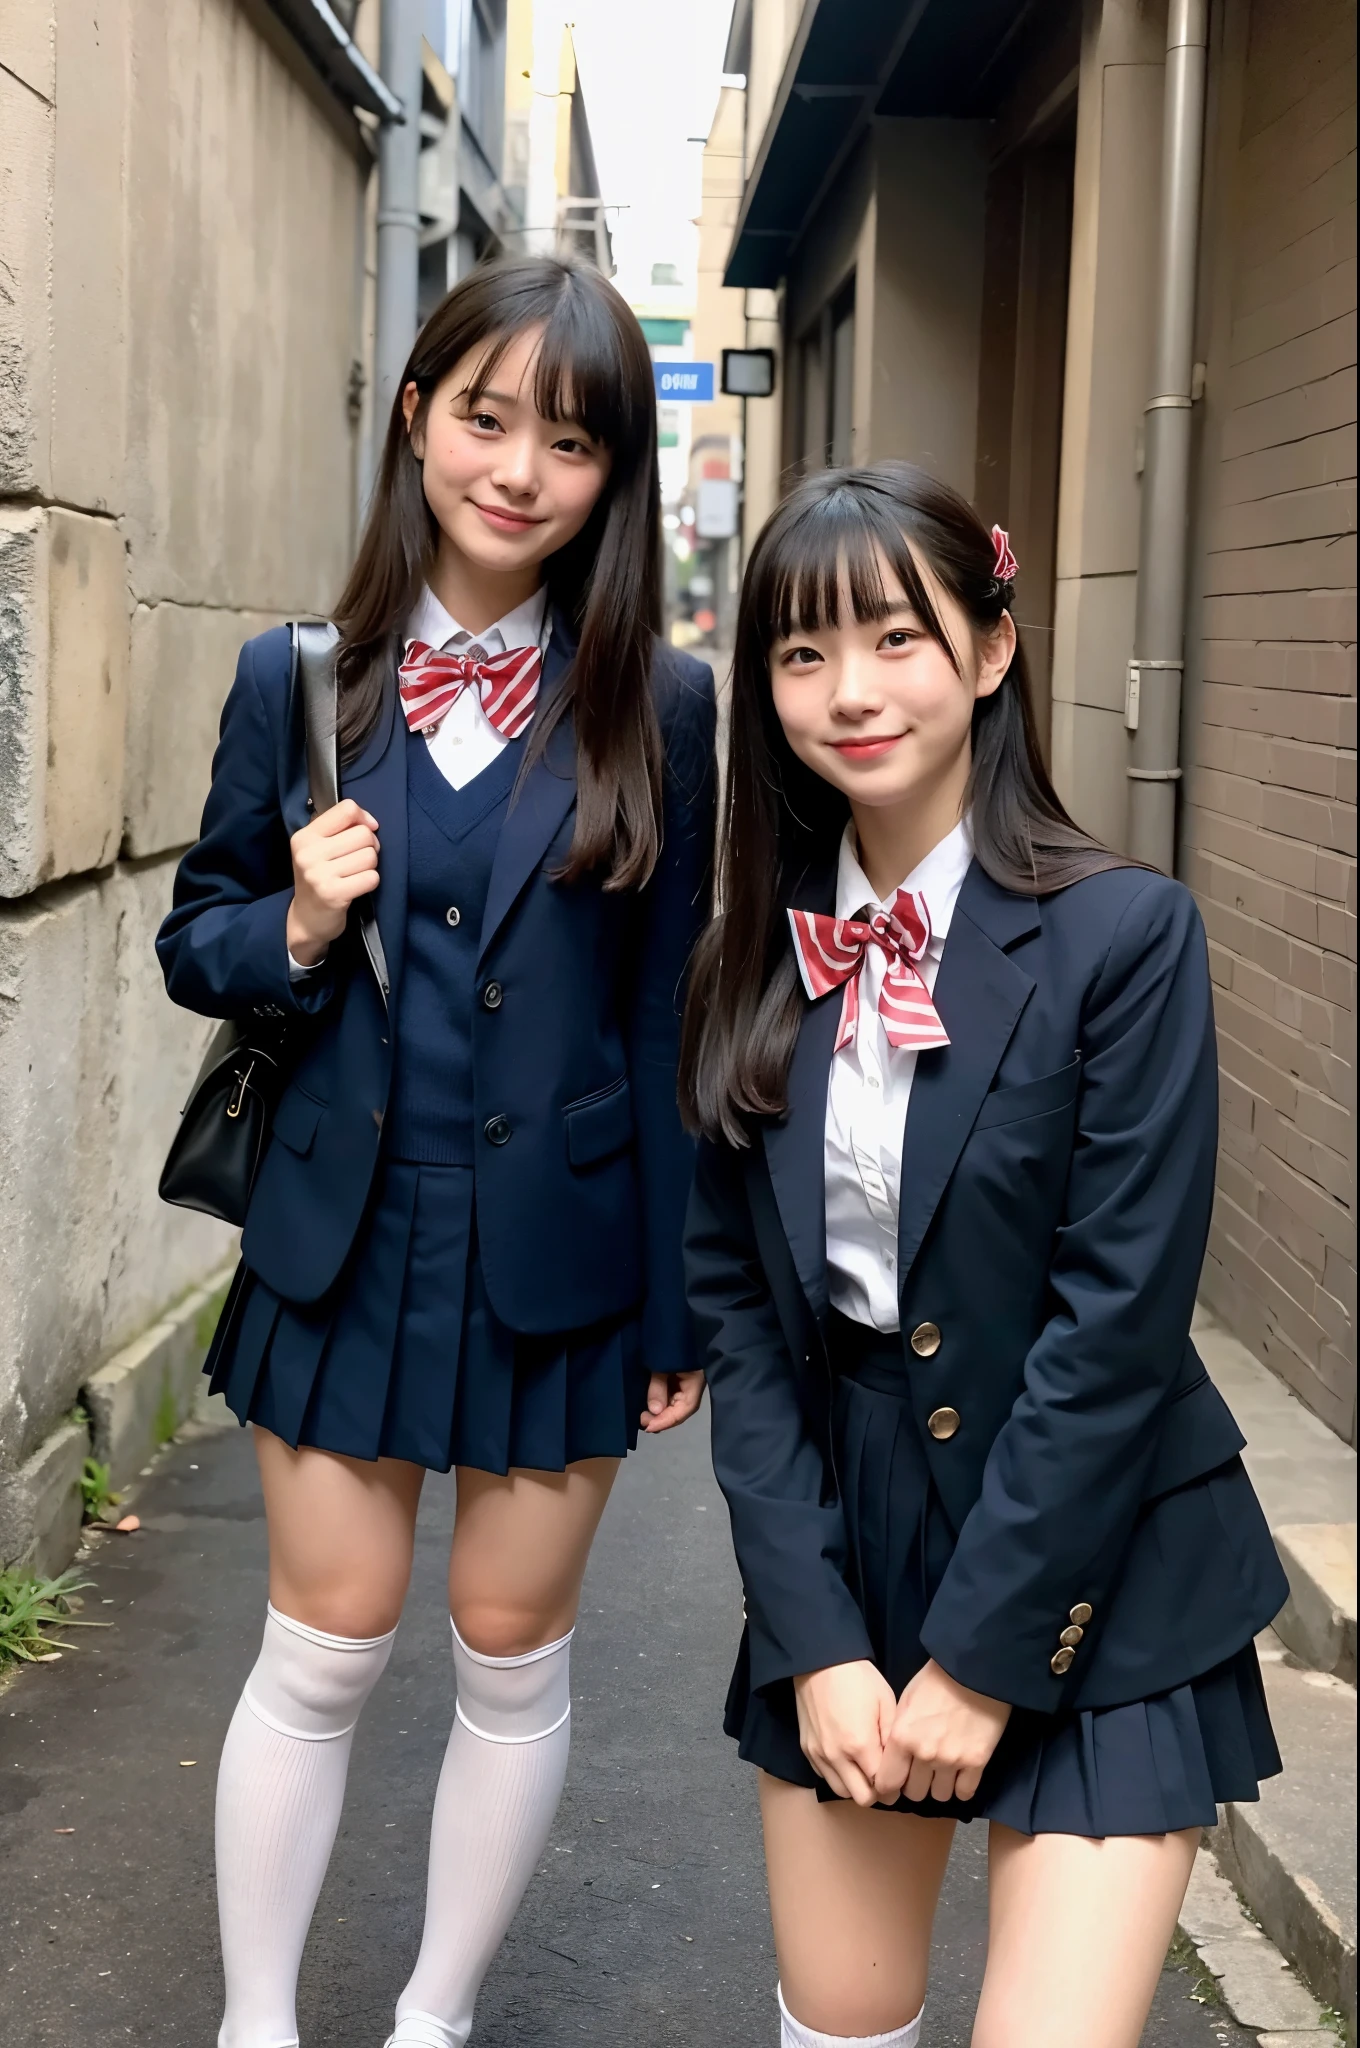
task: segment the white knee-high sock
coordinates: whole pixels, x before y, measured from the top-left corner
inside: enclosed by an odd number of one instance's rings
[[[370,1640],[325,1635],[282,1614],[269,1605],[261,1653],[244,1689],[224,1745],[217,1782],[216,1841],[219,1916],[227,1999],[217,2048],[297,2048],[296,1983],[305,1940],[340,1818],[352,1736],[360,1711],[388,1660],[396,1631]]]
[[[492,1658],[472,1651],[453,1628],[457,1693],[456,1716],[440,1777],[433,1817],[424,1934],[416,1967],[396,2006],[397,2025],[387,2048],[461,2048],[470,2035],[474,2003],[484,1975],[502,1941],[545,1845],[564,1783],[570,1739],[569,1635],[524,1657]]]
[[[781,2020],[781,2048],[918,2048],[924,2008],[901,2029],[869,2036],[833,2036],[810,2028],[793,2017],[783,1999],[782,1986],[777,1990]]]

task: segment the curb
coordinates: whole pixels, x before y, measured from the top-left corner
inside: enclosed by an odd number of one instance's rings
[[[94,1458],[110,1467],[110,1484],[118,1491],[140,1472],[153,1452],[169,1441],[196,1408],[203,1360],[214,1328],[221,1299],[234,1267],[219,1270],[184,1298],[167,1314],[93,1373],[82,1390],[82,1399],[91,1419]]]
[[[1354,1850],[1356,1783],[1356,1696],[1354,1690],[1330,1675],[1301,1669],[1263,1639],[1261,1663],[1271,1715],[1285,1764],[1284,1774],[1262,1783],[1259,1801],[1226,1806],[1209,1840],[1223,1873],[1239,1891],[1264,1930],[1322,2003],[1340,2012],[1353,2030],[1356,2022],[1356,1884]]]
[[[1180,1928],[1195,1948],[1206,1971],[1215,1979],[1219,1995],[1238,2024],[1261,2033],[1261,2048],[1335,2048],[1336,2037],[1318,2004],[1259,1926],[1252,1921],[1230,1883],[1215,1866],[1207,1845],[1198,1854],[1180,1916]]]
[[[43,1578],[55,1576],[70,1563],[80,1540],[83,1512],[81,1481],[83,1464],[91,1449],[86,1423],[69,1418],[50,1434],[16,1472],[0,1475],[0,1565],[22,1565]]]
[[[1290,1597],[1273,1626],[1284,1642],[1309,1667],[1333,1675],[1351,1685],[1356,1684],[1357,1527],[1351,1524],[1291,1524],[1272,1529],[1276,1546],[1290,1582]]]
[[[119,1491],[198,1409],[201,1365],[233,1267],[225,1267],[176,1303],[174,1308],[90,1375],[79,1396],[88,1419],[68,1416],[15,1473],[0,1473],[0,1565],[19,1564],[43,1576],[55,1575],[70,1563],[80,1542],[83,1516],[81,1482],[84,1460],[91,1456],[110,1467],[110,1484]]]

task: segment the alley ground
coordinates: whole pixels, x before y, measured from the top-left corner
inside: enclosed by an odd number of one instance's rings
[[[141,2048],[211,2048],[220,2009],[210,1849],[215,1756],[261,1631],[265,1530],[248,1440],[234,1428],[205,1431],[169,1450],[140,1492],[141,1534],[102,1540],[84,1612],[115,1625],[0,1692],[0,2042],[7,2048],[73,2048],[131,2040]],[[593,1558],[574,1655],[575,1735],[569,1784],[547,1855],[479,2002],[476,2048],[774,2048],[772,1963],[753,1781],[717,1728],[740,1612],[724,1510],[708,1469],[706,1427],[692,1425],[627,1462]],[[413,1591],[391,1665],[356,1739],[348,1806],[304,1966],[300,2006],[303,2048],[378,2048],[417,1941],[428,1813],[450,1715],[448,1626],[441,1592],[453,1498],[447,1481],[427,1486]],[[925,2048],[966,2048],[985,1940],[984,1838],[960,1829],[938,1925]],[[1166,1970],[1147,2048],[1246,2048],[1255,2040],[1197,1999],[1205,1987],[1184,1968]],[[1067,1995],[1098,2007],[1101,1993],[1075,1958]]]

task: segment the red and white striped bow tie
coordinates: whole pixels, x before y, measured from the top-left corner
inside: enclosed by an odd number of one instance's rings
[[[853,1041],[858,1020],[860,971],[869,945],[877,946],[888,958],[878,1008],[888,1041],[894,1048],[916,1050],[944,1046],[950,1042],[916,964],[924,956],[931,932],[928,908],[922,895],[899,889],[890,912],[876,909],[866,918],[840,918],[791,908],[788,913],[799,971],[810,999],[817,1000],[842,983],[845,988],[836,1052]]]
[[[475,686],[486,718],[507,742],[520,736],[532,718],[541,677],[542,655],[538,646],[516,647],[491,657],[479,649],[461,653],[413,641],[399,669],[399,690],[409,728],[427,734],[435,731],[465,688]]]

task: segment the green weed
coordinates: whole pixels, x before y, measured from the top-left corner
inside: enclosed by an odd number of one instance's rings
[[[49,1629],[65,1630],[79,1626],[104,1627],[110,1623],[78,1619],[71,1610],[77,1594],[94,1582],[80,1577],[77,1568],[70,1568],[54,1578],[41,1579],[16,1567],[0,1572],[0,1672],[13,1664],[36,1662],[72,1645],[44,1632]]]
[[[154,1440],[158,1447],[166,1444],[173,1439],[179,1424],[173,1389],[167,1375],[163,1384],[153,1423]]]
[[[80,1485],[85,1521],[104,1520],[107,1509],[118,1504],[122,1496],[110,1490],[110,1466],[87,1456],[83,1463]]]

